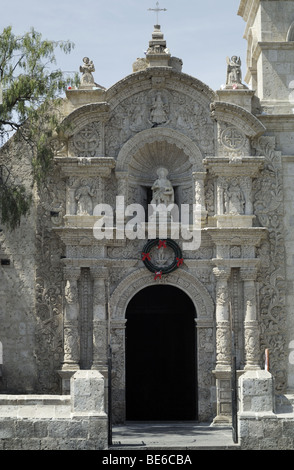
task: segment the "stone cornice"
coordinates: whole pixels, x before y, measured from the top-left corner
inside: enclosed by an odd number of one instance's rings
[[[260,121],[265,125],[268,130],[272,129],[275,131],[281,131],[285,132],[286,130],[289,131],[294,132],[294,115],[292,114],[272,114],[274,115],[267,114],[268,115],[264,114],[257,116]],[[290,107],[290,103],[287,100],[286,104]]]
[[[259,227],[237,228],[238,227],[230,228],[226,228],[209,227],[202,229],[209,234],[213,242],[217,245],[249,245],[258,246],[262,240],[267,236],[268,229],[263,227]]]
[[[55,163],[59,166],[64,177],[77,176],[81,177],[88,176],[99,176],[108,177],[110,174],[112,169],[115,168],[115,159],[108,157],[95,157],[91,158],[69,157],[55,157],[54,159]]]
[[[240,176],[245,176],[256,177],[259,171],[263,169],[265,158],[263,157],[253,157],[249,156],[247,157],[241,157],[234,159],[227,157],[208,157],[203,160],[203,165],[209,170],[211,174],[218,176],[236,176],[236,170],[239,177]]]

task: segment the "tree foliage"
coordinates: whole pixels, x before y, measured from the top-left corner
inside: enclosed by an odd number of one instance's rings
[[[60,49],[65,53],[70,53],[74,45],[70,42],[43,40],[41,34],[32,29],[22,36],[14,35],[11,27],[6,27],[0,35],[0,83],[2,90],[2,99],[0,105],[0,136],[3,144],[14,134],[14,138],[23,140],[30,146],[32,158],[33,181],[40,186],[46,177],[52,165],[53,158],[52,135],[60,130],[59,125],[58,107],[61,94],[72,81],[72,79],[65,78],[62,70],[53,70],[56,63],[55,50]],[[5,184],[0,182],[0,205],[2,220],[13,228],[19,223],[21,215],[25,215],[29,210],[31,195],[27,193],[23,186],[14,184],[8,179]],[[77,81],[77,76],[75,76],[73,81]]]

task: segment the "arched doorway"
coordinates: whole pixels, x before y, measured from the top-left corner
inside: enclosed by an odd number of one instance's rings
[[[196,314],[195,307],[189,296],[179,288],[169,285],[148,286],[137,293],[128,304],[126,314],[126,420],[197,420],[196,338],[195,320]]]

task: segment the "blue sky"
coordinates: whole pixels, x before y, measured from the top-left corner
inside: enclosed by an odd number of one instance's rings
[[[11,24],[15,34],[21,34],[33,27],[42,34],[43,38],[54,40],[69,40],[75,43],[75,48],[69,56],[57,55],[57,67],[65,71],[79,71],[83,56],[88,56],[95,64],[95,81],[108,88],[132,72],[132,65],[137,57],[143,57],[156,22],[156,14],[147,10],[156,6],[156,0],[50,0],[46,2],[42,0],[0,0],[1,9],[0,20],[0,30]],[[246,23],[237,14],[240,0],[159,0],[160,8],[167,8],[166,12],[159,13],[159,22],[172,55],[183,59],[183,71],[203,81],[214,90],[219,88],[225,81],[226,73],[226,56],[237,55],[241,57],[243,78],[246,72],[246,42],[243,38]]]

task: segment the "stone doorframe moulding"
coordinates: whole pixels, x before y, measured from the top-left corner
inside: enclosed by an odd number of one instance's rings
[[[206,420],[210,411],[210,398],[207,393],[207,389],[204,385],[202,391],[201,384],[211,383],[212,371],[214,367],[215,359],[212,349],[214,350],[215,335],[214,316],[215,308],[214,303],[209,293],[205,287],[197,278],[183,270],[179,270],[169,274],[161,280],[154,281],[154,275],[144,268],[140,268],[127,276],[116,288],[110,297],[110,335],[111,339],[113,372],[112,376],[113,416],[114,422],[121,423],[125,421],[126,412],[125,407],[125,330],[127,321],[125,317],[127,308],[129,302],[138,292],[146,287],[157,285],[170,285],[178,288],[185,292],[192,301],[195,307],[196,312],[195,325],[197,329],[197,358],[196,363],[201,366],[201,370],[197,371],[199,385],[198,396],[198,410],[199,420]],[[203,347],[204,341],[209,342],[209,347]]]

